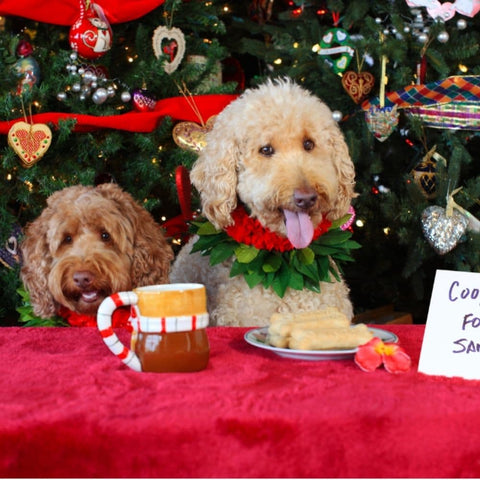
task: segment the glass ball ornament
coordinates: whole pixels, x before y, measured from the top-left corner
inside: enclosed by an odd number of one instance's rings
[[[332,112],[332,118],[335,120],[333,121],[340,122],[342,120],[343,116],[342,112],[336,110]]]
[[[422,33],[419,34],[417,38],[420,43],[425,44],[428,40],[428,36],[427,34],[422,32]]]
[[[463,30],[467,28],[467,23],[465,19],[462,18],[457,20],[457,27],[459,30]]]
[[[108,97],[108,93],[106,89],[101,87],[96,90],[95,91],[92,96],[92,100],[95,104],[100,105],[104,103],[107,99]]]
[[[126,91],[125,91],[121,93],[121,101],[125,103],[127,103],[131,100],[131,96],[130,92]]]
[[[449,39],[449,35],[447,31],[441,31],[437,36],[437,40],[441,43],[447,43]]]
[[[74,83],[72,86],[72,91],[75,92],[80,92],[81,90],[81,84],[79,83]]]
[[[57,100],[61,101],[62,102],[66,100],[67,96],[66,92],[59,92],[57,95]]]

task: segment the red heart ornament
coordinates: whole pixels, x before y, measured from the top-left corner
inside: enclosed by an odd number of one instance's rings
[[[372,89],[374,85],[375,81],[374,77],[371,73],[367,72],[361,72],[357,73],[353,71],[348,71],[343,74],[342,79],[342,84],[344,88],[355,103],[359,103],[366,98]]]
[[[44,124],[31,124],[24,122],[16,122],[10,129],[8,133],[8,142],[11,147],[19,157],[23,165],[28,168],[38,162],[47,151],[52,141],[52,134],[50,128]]]

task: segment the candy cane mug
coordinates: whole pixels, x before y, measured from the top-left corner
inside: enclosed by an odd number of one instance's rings
[[[146,372],[187,372],[198,371],[206,368],[209,358],[209,344],[205,328],[208,324],[209,318],[206,306],[206,293],[204,285],[191,283],[177,284],[154,285],[136,288],[132,291],[116,293],[106,298],[99,307],[97,315],[97,326],[107,347],[128,366],[134,370]],[[131,305],[131,318],[132,332],[130,349],[123,345],[112,329],[112,314],[118,307]]]

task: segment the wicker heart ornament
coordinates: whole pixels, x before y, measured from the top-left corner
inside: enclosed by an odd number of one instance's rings
[[[213,127],[215,116],[211,116],[204,126],[198,124],[194,122],[179,122],[174,128],[172,133],[174,141],[180,148],[198,153],[206,146],[206,135]]]
[[[157,59],[164,55],[168,56],[163,65],[163,67],[166,73],[170,74],[176,70],[184,56],[186,47],[184,34],[179,28],[169,28],[159,25],[153,33],[152,42],[154,52]]]
[[[52,139],[52,134],[50,128],[44,124],[31,124],[21,121],[14,124],[10,129],[8,133],[8,142],[10,146],[19,157],[23,165],[28,168],[38,162],[47,151],[50,146]]]
[[[344,88],[355,103],[359,103],[366,98],[372,89],[374,85],[375,81],[374,77],[371,73],[367,72],[360,72],[348,71],[343,74],[342,79],[342,84]]]

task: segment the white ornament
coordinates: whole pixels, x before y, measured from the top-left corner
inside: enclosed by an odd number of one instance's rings
[[[336,122],[340,122],[342,120],[343,116],[342,112],[336,110],[332,112],[332,117]]]
[[[106,101],[108,97],[108,93],[106,89],[104,88],[99,88],[93,93],[92,98],[93,102],[98,105],[102,104]]]
[[[177,28],[169,28],[162,26],[160,26],[155,29],[152,39],[153,49],[157,59],[164,55],[166,55],[170,58],[164,62],[163,67],[166,73],[171,74],[177,69],[185,53],[186,46],[183,32]]]
[[[125,103],[129,102],[131,99],[131,94],[127,91],[125,91],[121,93],[121,101]]]
[[[441,31],[437,36],[437,40],[441,43],[447,43],[449,39],[449,35],[447,31]]]

